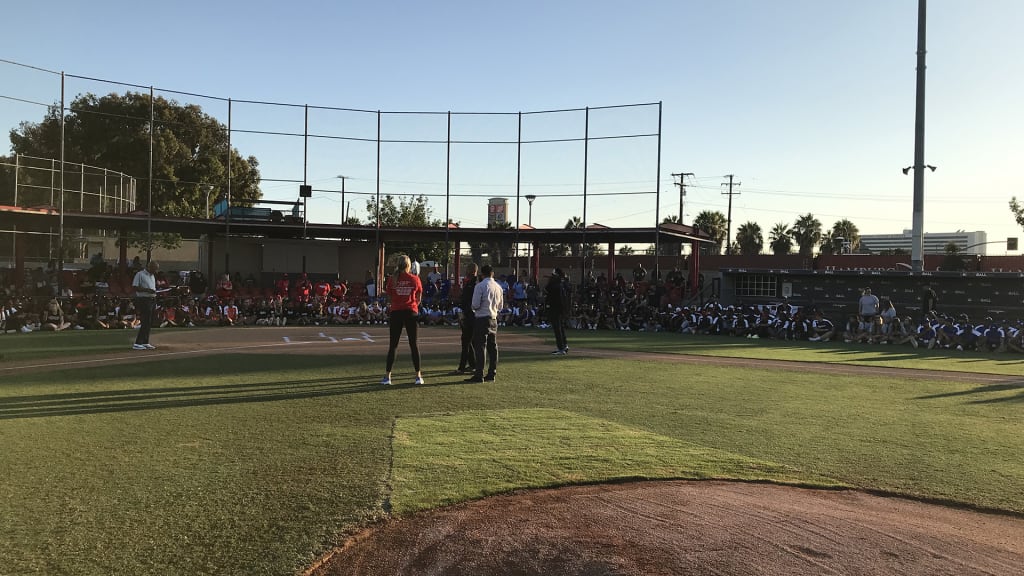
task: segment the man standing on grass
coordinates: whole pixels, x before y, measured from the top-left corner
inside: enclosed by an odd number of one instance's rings
[[[472,306],[473,297],[477,283],[478,268],[476,263],[470,263],[467,267],[466,276],[463,282],[460,300],[461,353],[458,367],[452,374],[475,373],[476,359],[473,341],[475,318]]]
[[[136,312],[141,323],[133,349],[134,350],[151,350],[156,348],[149,341],[153,318],[153,314],[156,291],[156,274],[159,270],[159,263],[150,259],[145,268],[136,273],[132,284],[135,294],[135,304]]]
[[[561,268],[554,268],[546,287],[545,302],[548,312],[548,320],[553,329],[556,343],[556,349],[551,355],[563,356],[567,354],[569,349],[567,344],[565,322],[570,306],[568,300],[563,274]]]
[[[474,313],[473,341],[475,356],[475,366],[474,375],[464,382],[494,382],[498,361],[498,352],[496,342],[498,312],[504,307],[504,293],[501,287],[494,279],[493,269],[491,265],[484,265],[481,269],[481,280],[474,289],[471,306]],[[488,362],[488,369],[486,377],[483,372],[485,357],[485,345]]]

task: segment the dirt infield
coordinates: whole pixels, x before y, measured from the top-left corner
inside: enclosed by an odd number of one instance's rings
[[[1018,516],[990,514],[847,490],[819,490],[751,483],[671,481],[579,486],[548,490],[522,491],[392,520],[360,532],[305,572],[310,576],[446,575],[461,576],[560,574],[585,576],[698,574],[737,575],[903,574],[908,575],[1024,575],[1024,520]],[[357,328],[242,328],[182,332],[162,331],[155,334],[156,351],[109,354],[100,358],[72,359],[46,368],[95,363],[136,362],[214,353],[372,354],[384,359],[386,327]],[[1015,377],[816,363],[814,371],[849,374],[890,374],[902,378],[946,379],[980,383],[1021,382]],[[765,368],[808,369],[807,363],[663,354],[636,354],[657,361]],[[421,331],[421,349],[428,358],[432,350],[450,354],[459,347],[457,331],[438,329]],[[503,333],[502,350],[547,353],[551,348],[537,335]],[[624,357],[627,352],[573,349],[573,356]]]
[[[356,536],[309,574],[313,576],[372,576],[395,575],[498,576],[551,574],[589,576],[644,576],[694,574],[739,575],[813,575],[832,574],[915,575],[1024,574],[1024,522],[1018,518],[984,514],[894,498],[877,497],[854,491],[823,491],[771,485],[709,482],[654,482],[586,486],[524,492],[489,498],[386,523]]]

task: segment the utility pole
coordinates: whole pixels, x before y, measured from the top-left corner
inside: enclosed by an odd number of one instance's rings
[[[734,186],[741,186],[740,182],[734,182],[734,174],[730,174],[726,176],[729,180],[728,183],[721,183],[722,186],[728,185],[728,192],[721,193],[729,196],[728,204],[727,223],[727,237],[726,254],[731,256],[731,219],[732,199],[733,195],[737,195],[740,193],[733,191]]]
[[[679,177],[680,181],[674,184],[680,188],[679,203],[679,223],[683,225],[684,208],[685,186],[685,178],[688,176],[692,177],[695,174],[687,172],[677,173],[670,174],[674,177]]]

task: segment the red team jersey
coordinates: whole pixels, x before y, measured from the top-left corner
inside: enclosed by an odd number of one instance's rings
[[[393,311],[402,310],[411,310],[414,314],[418,314],[418,306],[419,302],[422,297],[422,283],[419,277],[402,271],[398,276],[396,280],[388,283],[387,292],[391,301],[390,309]]]

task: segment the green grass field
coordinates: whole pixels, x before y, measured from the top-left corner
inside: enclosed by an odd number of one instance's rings
[[[471,385],[443,374],[456,365],[456,354],[424,353],[427,386],[378,387],[384,355],[230,353],[176,357],[142,363],[48,367],[48,363],[110,352],[125,354],[127,332],[8,335],[0,339],[0,369],[17,361],[33,367],[0,371],[0,574],[293,575],[358,527],[382,518],[519,488],[643,478],[728,478],[823,486],[848,486],[1024,514],[1024,376],[1024,361],[1018,356],[944,353],[838,344],[816,345],[626,333],[570,333],[571,346],[622,350],[852,363],[1014,375],[1016,382],[980,385],[966,381],[826,374],[804,363],[790,370],[713,366],[627,357],[592,358],[505,351],[497,383]],[[411,380],[407,356],[400,350],[395,381]]]

